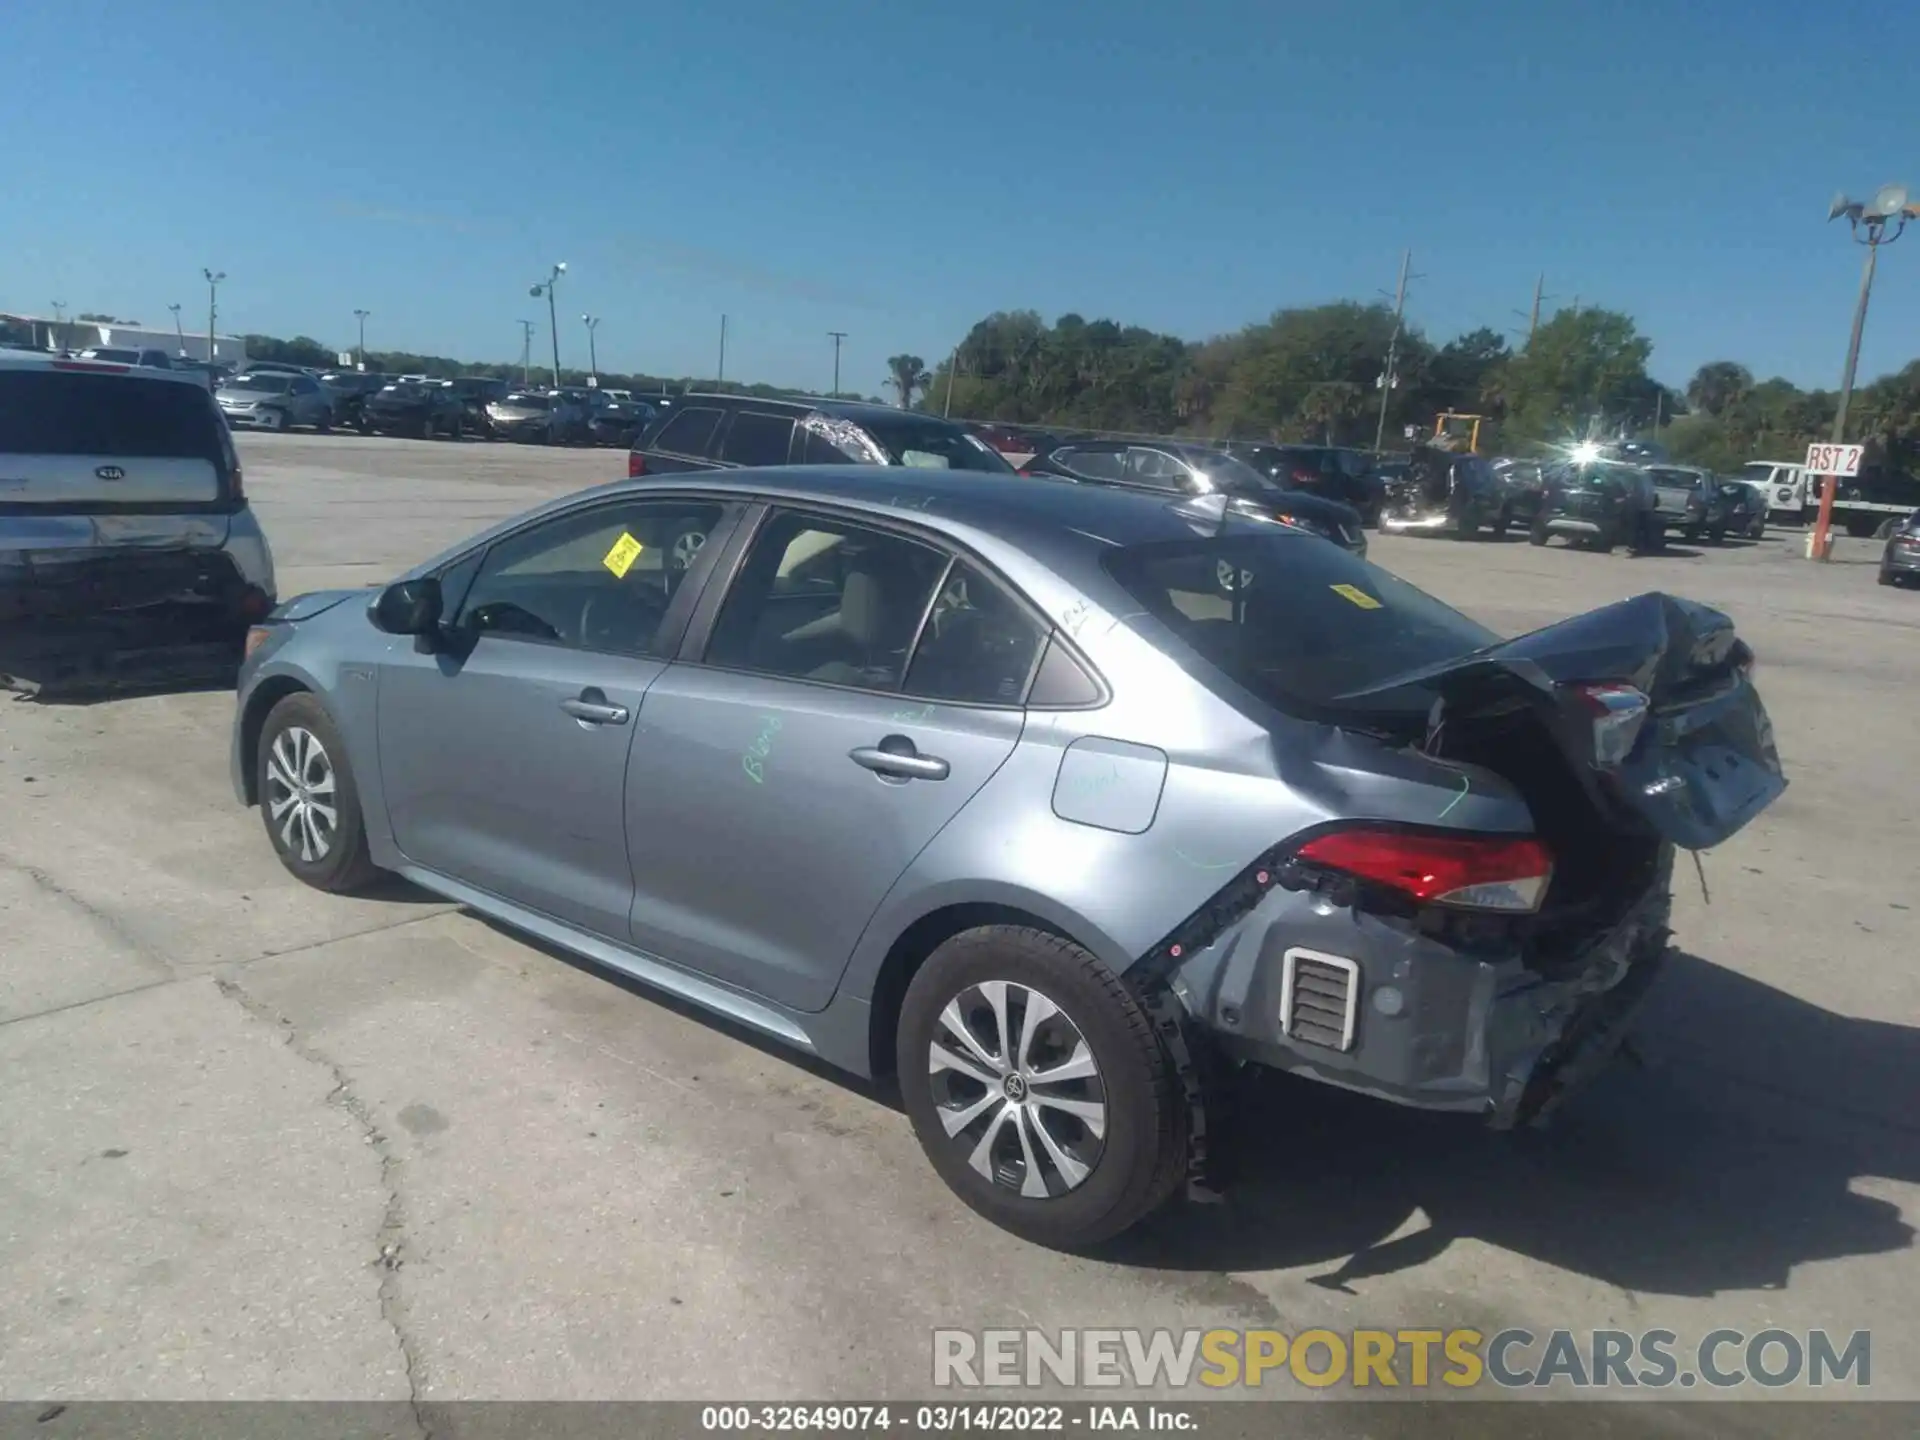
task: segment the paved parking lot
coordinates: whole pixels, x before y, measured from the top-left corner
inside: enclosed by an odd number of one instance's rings
[[[1252,1174],[1223,1208],[1173,1213],[1099,1260],[1062,1257],[1007,1239],[950,1198],[887,1100],[411,892],[347,901],[307,892],[286,876],[226,783],[229,696],[197,693],[78,706],[0,703],[0,1397],[559,1398],[916,1396],[930,1392],[929,1331],[936,1326],[1594,1327],[1873,1330],[1873,1393],[1920,1399],[1920,1109],[1920,886],[1915,883],[1920,594],[1876,589],[1863,542],[1818,568],[1768,542],[1643,560],[1507,544],[1381,539],[1374,557],[1497,628],[1515,632],[1643,589],[1666,588],[1728,608],[1753,643],[1793,787],[1758,823],[1680,878],[1676,965],[1648,1016],[1642,1069],[1617,1068],[1545,1133],[1513,1139],[1279,1081],[1256,1094]],[[277,435],[241,438],[249,490],[277,549],[282,593],[378,579],[493,520],[624,469],[619,453]],[[1791,1417],[1756,1406],[1754,1425],[1787,1433]]]

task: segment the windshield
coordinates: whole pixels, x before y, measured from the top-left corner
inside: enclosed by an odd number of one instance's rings
[[[248,374],[224,383],[219,388],[267,393],[286,393],[290,388],[293,377],[282,374]]]
[[[936,423],[921,423],[904,417],[897,421],[863,422],[863,427],[879,445],[891,464],[924,468],[1012,473],[1012,468],[999,453],[970,433],[958,428]]]
[[[1103,562],[1118,583],[1181,643],[1180,658],[1205,662],[1248,691],[1284,710],[1312,712],[1326,708],[1337,697],[1376,686],[1410,670],[1454,659],[1498,642],[1500,637],[1399,578],[1349,553],[1299,534],[1278,530],[1125,547],[1108,554]]]
[[[544,411],[550,409],[548,396],[523,393],[514,393],[507,396],[500,404],[520,409]]]

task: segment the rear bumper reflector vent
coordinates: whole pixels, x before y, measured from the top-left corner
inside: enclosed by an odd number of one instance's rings
[[[1355,1037],[1360,981],[1358,964],[1350,959],[1296,947],[1285,952],[1280,1013],[1282,1033],[1295,1042],[1345,1052],[1351,1050]]]

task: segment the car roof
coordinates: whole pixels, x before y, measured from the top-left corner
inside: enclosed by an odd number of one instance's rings
[[[751,406],[775,406],[786,407],[801,413],[816,413],[857,423],[873,421],[897,421],[903,418],[963,430],[968,428],[958,421],[915,411],[906,411],[890,405],[803,395],[761,396],[746,394],[707,392],[688,392],[677,397],[677,404],[704,402]]]
[[[119,362],[85,360],[52,352],[0,349],[0,370],[46,370],[128,376],[139,379],[160,380],[189,385],[204,391],[206,387],[205,375],[189,371],[136,366]]]
[[[674,482],[713,492],[761,496],[783,503],[821,502],[864,510],[882,518],[913,510],[915,520],[940,529],[954,524],[988,533],[1017,546],[1076,535],[1089,549],[1194,537],[1193,521],[1178,512],[1193,499],[1163,491],[1023,477],[1013,473],[851,465],[847,466],[792,466],[694,472],[682,476],[641,478],[597,487],[595,494],[625,493],[641,497]]]

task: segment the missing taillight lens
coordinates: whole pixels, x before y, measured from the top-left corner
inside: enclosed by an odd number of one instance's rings
[[[1604,766],[1617,766],[1629,756],[1646,719],[1650,703],[1647,696],[1637,688],[1626,684],[1591,684],[1574,686],[1575,693],[1592,718],[1592,740],[1596,762]]]
[[[1386,887],[1419,902],[1476,910],[1527,913],[1539,909],[1554,870],[1550,853],[1537,837],[1501,835],[1441,835],[1362,826],[1331,831],[1308,841],[1295,853],[1297,859]]]

